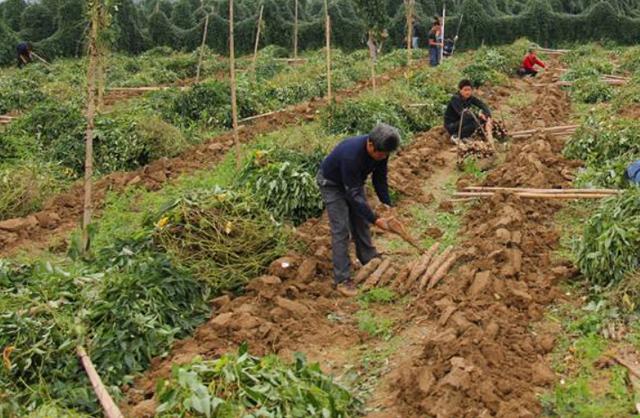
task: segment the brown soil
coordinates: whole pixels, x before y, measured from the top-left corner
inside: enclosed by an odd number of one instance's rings
[[[415,302],[411,310],[415,317],[424,320],[431,331],[424,341],[422,353],[387,376],[374,400],[377,412],[369,416],[382,417],[532,417],[541,415],[537,394],[553,383],[556,378],[544,356],[554,348],[555,337],[551,334],[537,334],[531,331],[531,325],[543,319],[544,308],[562,296],[555,284],[573,274],[572,266],[556,265],[551,261],[551,252],[558,246],[559,235],[553,224],[553,216],[561,207],[560,203],[522,200],[513,195],[499,194],[472,206],[465,217],[461,234],[465,241],[459,246],[465,249],[458,269],[438,287]],[[578,163],[565,160],[559,155],[563,141],[539,136],[534,136],[515,144],[507,154],[505,162],[489,174],[483,186],[570,187],[571,173]],[[563,94],[550,94],[545,90],[551,108],[564,110],[557,113],[533,112],[523,121],[532,125],[531,117],[541,117],[548,126],[560,124],[568,111],[568,103]],[[527,88],[525,82],[517,82],[519,88]]]
[[[158,190],[168,182],[182,175],[210,167],[221,161],[234,144],[232,132],[227,132],[204,143],[192,148],[173,158],[163,158],[135,171],[112,173],[94,182],[93,189],[93,202],[98,215],[108,192],[119,192],[130,186],[144,187],[149,190]],[[51,198],[40,212],[24,217],[0,222],[0,257],[10,256],[20,249],[36,250],[44,247],[56,237],[63,237],[79,223],[83,208],[83,185],[79,181],[67,191]],[[241,127],[239,137],[240,143],[248,143],[259,135],[277,130],[287,126],[315,119],[320,109],[327,104],[326,98],[315,98],[309,102],[290,107],[281,112],[261,118]],[[339,100],[355,96],[371,86],[371,80],[365,80],[351,88],[336,92],[335,99]],[[397,68],[377,78],[377,85],[383,85],[404,72],[406,68]],[[42,224],[37,220],[42,217],[52,218],[56,221]]]

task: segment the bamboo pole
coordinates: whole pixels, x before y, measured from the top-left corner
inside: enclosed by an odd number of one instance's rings
[[[81,362],[92,385],[94,391],[104,410],[105,414],[108,418],[123,418],[122,414],[105,388],[100,377],[97,372],[91,360],[82,346],[78,346],[76,349],[77,354]]]
[[[370,60],[371,82],[373,91],[375,92],[377,88],[376,81],[376,72],[375,70],[377,57],[376,56],[376,50],[375,52],[376,47],[373,34],[373,31],[369,31],[369,38],[368,45],[369,43]]]
[[[545,128],[532,129],[528,130],[518,131],[510,133],[511,137],[517,136],[528,135],[534,134],[540,132],[553,132],[557,131],[561,132],[573,130],[577,129],[580,125],[564,125],[566,126],[561,126]]]
[[[257,59],[261,30],[262,20],[264,8],[264,4],[262,4],[260,9],[258,22],[257,27],[256,37],[255,41],[253,58],[252,63],[251,72],[255,73],[257,64]]]
[[[561,194],[573,194],[577,193],[581,194],[585,194],[589,193],[594,194],[610,194],[614,195],[622,192],[620,190],[612,189],[547,189],[525,188],[494,187],[475,187],[465,187],[464,191],[475,191],[473,192],[490,191],[492,192],[497,191],[517,192],[532,193],[538,193]]]
[[[328,0],[324,0],[325,18],[325,33],[326,49],[327,83],[327,101],[330,103],[332,100],[332,92],[331,59],[331,27],[329,11],[328,4]]]
[[[571,194],[569,193],[561,194],[539,193],[512,193],[520,198],[541,199],[555,200],[568,199],[597,199],[608,198],[616,195],[608,194],[576,193]],[[484,192],[472,192],[466,193],[455,193],[454,198],[478,198],[493,197],[496,193]]]
[[[440,51],[439,64],[442,64],[444,56],[444,49],[445,33],[446,13],[446,3],[444,3],[443,6],[442,20],[441,27],[442,32],[441,34],[442,46],[440,47]]]
[[[88,54],[89,58],[87,72],[87,106],[85,115],[87,122],[87,127],[85,133],[85,154],[84,187],[83,212],[81,242],[81,252],[85,253],[89,251],[90,242],[89,231],[89,226],[91,222],[92,208],[92,187],[93,165],[93,141],[95,125],[96,101],[96,75],[99,57],[98,56],[98,38],[100,19],[100,3],[96,1],[91,4],[91,25],[88,46]]]
[[[407,25],[407,62],[408,66],[411,66],[412,60],[413,35],[414,22],[413,21],[413,0],[405,0],[406,15]]]
[[[232,116],[232,120],[233,136],[235,144],[236,154],[236,168],[240,170],[241,160],[241,153],[238,130],[238,119],[236,82],[235,59],[234,30],[234,5],[233,0],[229,0],[229,37],[230,59],[230,73]]]
[[[299,0],[295,0],[294,5],[294,37],[293,42],[294,54],[294,58],[296,58],[297,60],[298,54],[298,33],[299,5]]]
[[[206,13],[205,17],[205,21],[203,34],[201,44],[198,63],[196,77],[196,84],[199,83],[201,71],[201,68],[204,56],[204,50],[208,34],[209,13]],[[201,0],[201,4],[204,9],[204,0]]]

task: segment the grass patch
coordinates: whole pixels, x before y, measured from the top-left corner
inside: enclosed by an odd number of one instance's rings
[[[387,339],[391,338],[393,331],[392,329],[395,322],[392,319],[378,315],[367,309],[363,309],[356,313],[356,318],[358,322],[358,329],[372,336]]]
[[[374,288],[367,291],[359,295],[358,300],[364,304],[375,303],[382,303],[386,304],[394,302],[397,298],[397,294],[392,290],[386,287],[379,288]]]

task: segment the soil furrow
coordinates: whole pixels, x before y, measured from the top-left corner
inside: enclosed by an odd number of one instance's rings
[[[233,132],[226,132],[184,152],[177,157],[160,159],[134,171],[111,173],[96,181],[93,187],[94,207],[98,216],[108,192],[119,192],[130,186],[144,187],[148,190],[157,190],[177,177],[210,167],[220,162],[233,147]],[[46,247],[53,237],[63,237],[78,225],[83,208],[83,185],[78,182],[67,191],[51,198],[41,211],[21,218],[16,218],[0,222],[0,257],[10,256],[21,249],[37,249]],[[319,110],[327,105],[326,98],[316,98],[311,101],[290,107],[283,111],[257,120],[242,127],[239,132],[240,143],[249,143],[259,135],[275,131],[284,127],[316,119]],[[334,100],[339,101],[357,95],[371,87],[371,79],[358,83],[353,87],[336,92]],[[384,85],[406,71],[407,67],[400,67],[377,77],[377,85]]]

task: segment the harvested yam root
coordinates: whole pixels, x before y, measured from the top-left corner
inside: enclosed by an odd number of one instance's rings
[[[436,273],[438,269],[445,261],[449,256],[453,250],[453,247],[449,246],[439,255],[433,260],[422,277],[419,284],[419,289],[421,290],[425,288],[432,276]]]
[[[438,269],[430,280],[427,289],[431,289],[436,286],[439,281],[445,276],[457,260],[458,256],[457,254],[452,254]]]
[[[368,263],[359,270],[354,279],[355,283],[361,283],[371,275],[382,262],[381,258],[374,258]]]
[[[387,258],[380,263],[378,267],[367,279],[364,284],[363,289],[367,290],[376,286],[380,281],[385,272],[388,270],[391,265],[391,259]]]
[[[410,284],[413,285],[420,276],[423,275],[436,252],[440,244],[437,241],[418,261],[414,267],[411,271],[408,279]]]

